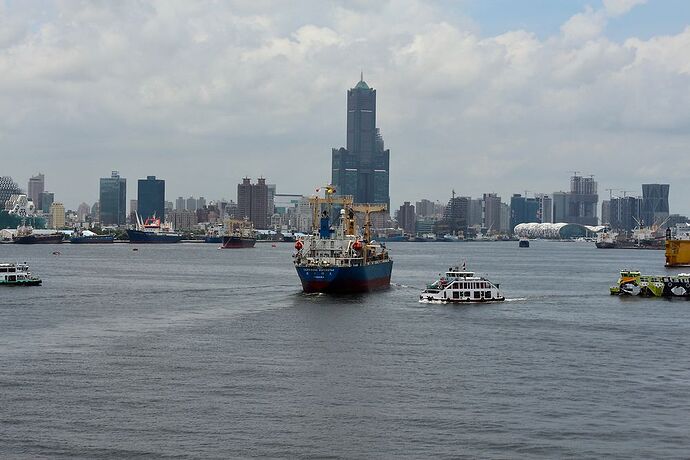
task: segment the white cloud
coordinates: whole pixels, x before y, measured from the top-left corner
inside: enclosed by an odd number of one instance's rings
[[[609,16],[613,17],[622,15],[628,12],[633,8],[638,5],[645,4],[647,0],[603,0],[604,9]]]
[[[265,175],[283,191],[307,192],[330,177],[330,149],[345,143],[345,92],[358,80],[360,68],[378,93],[378,124],[391,151],[393,201],[446,198],[451,188],[470,195],[497,190],[506,200],[512,192],[528,189],[548,192],[566,187],[570,168],[598,175],[600,183],[631,188],[643,181],[668,180],[672,172],[639,167],[657,156],[685,161],[690,129],[690,28],[678,34],[614,42],[604,36],[607,19],[628,12],[637,2],[605,2],[602,10],[585,9],[562,24],[561,33],[541,40],[528,30],[514,30],[495,36],[481,36],[470,18],[454,16],[423,1],[373,3],[265,3],[165,2],[57,3],[28,27],[28,12],[0,9],[0,19],[11,26],[0,31],[0,112],[3,122],[0,150],[3,156],[19,152],[32,160],[13,165],[11,173],[19,182],[40,170],[47,172],[47,186],[69,204],[96,200],[98,177],[118,168],[132,182],[151,173],[167,179],[170,197],[189,194],[234,198],[236,183],[243,175]],[[680,179],[671,190],[690,192]],[[83,177],[83,187],[73,187],[74,177]]]

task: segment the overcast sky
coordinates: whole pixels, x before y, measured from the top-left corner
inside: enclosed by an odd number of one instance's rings
[[[0,1],[0,175],[10,175],[25,189],[29,175],[44,172],[48,189],[69,208],[98,199],[98,179],[117,169],[128,181],[128,198],[136,199],[136,180],[152,174],[166,180],[167,199],[195,196],[236,198],[236,185],[243,176],[263,176],[282,193],[312,193],[315,187],[330,181],[331,148],[345,145],[346,91],[358,81],[361,69],[368,84],[377,90],[377,124],[391,153],[391,197],[393,207],[423,198],[447,201],[452,189],[464,196],[497,191],[507,203],[512,193],[567,190],[572,171],[596,175],[601,201],[612,187],[641,194],[640,183],[663,182],[671,183],[671,212],[690,213],[690,2],[679,0],[647,1],[634,0],[352,1],[23,1]]]

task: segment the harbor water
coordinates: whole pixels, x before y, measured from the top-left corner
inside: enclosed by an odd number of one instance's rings
[[[653,274],[682,272],[663,268],[664,251],[597,250],[592,243],[532,242],[530,249],[518,248],[518,242],[456,243],[389,243],[394,265],[390,290],[353,296],[303,295],[291,258],[292,244],[257,244],[256,248],[220,251],[212,244],[140,245],[135,252],[130,245],[1,245],[0,261],[26,261],[43,280],[43,287],[0,289],[0,458],[130,458],[137,457],[226,458],[266,457],[277,458],[560,458],[687,458],[690,446],[690,303],[685,300],[622,298],[607,293],[622,267]],[[419,291],[447,268],[467,260],[467,267],[499,284],[507,302],[460,306],[418,303]]]

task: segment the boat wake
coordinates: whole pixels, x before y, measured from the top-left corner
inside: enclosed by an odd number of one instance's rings
[[[507,298],[506,297],[505,302],[507,302],[524,301],[528,299],[526,298],[515,298],[509,299],[511,298]]]

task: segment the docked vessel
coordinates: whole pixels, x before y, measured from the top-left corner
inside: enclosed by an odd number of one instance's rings
[[[614,232],[608,231],[610,230],[605,230],[605,231],[598,233],[595,243],[595,247],[602,249],[611,249],[616,248],[618,234]]]
[[[484,277],[476,276],[474,272],[467,271],[464,263],[462,267],[450,267],[441,278],[427,285],[420,295],[419,302],[426,302],[459,303],[480,303],[504,301],[505,297],[499,292],[499,285],[493,283]]]
[[[325,198],[315,197],[310,198],[313,225],[312,234],[296,241],[295,245],[294,264],[301,282],[304,292],[352,293],[369,291],[389,286],[393,263],[385,246],[371,240],[371,226],[369,216],[370,212],[381,212],[386,210],[386,205],[354,204],[351,196],[333,196],[335,189],[326,186]],[[364,234],[358,234],[355,215],[356,211],[364,213]],[[330,216],[334,211],[334,205],[340,207],[339,216],[333,227]]]
[[[226,232],[222,239],[222,248],[225,249],[250,248],[255,246],[256,240],[256,232],[251,222],[244,220],[228,219],[225,224],[226,226]]]
[[[0,263],[0,286],[34,286],[41,285],[42,281],[39,277],[30,273],[28,264],[24,263]]]
[[[72,244],[110,244],[114,242],[114,235],[100,235],[90,231],[85,230],[77,232],[68,240]]]
[[[517,245],[521,248],[529,248],[530,246],[530,244],[529,239],[522,237],[519,240],[519,244]]]
[[[620,277],[615,285],[610,288],[610,295],[634,295],[646,297],[690,297],[690,274],[682,273],[674,276],[662,275],[642,275],[640,271],[630,270],[621,270]]]
[[[670,267],[690,267],[690,225],[686,224],[677,224],[673,231],[669,227],[666,231],[665,248],[665,266]]]
[[[63,242],[64,238],[64,234],[58,232],[52,233],[38,233],[34,232],[33,227],[23,225],[17,228],[17,233],[13,238],[13,242],[17,244],[59,244]]]
[[[164,223],[162,224],[160,219],[155,217],[147,218],[144,223],[137,213],[137,229],[127,229],[128,238],[130,243],[157,244],[163,244],[178,243],[183,237],[182,233],[173,232],[170,224]]]

